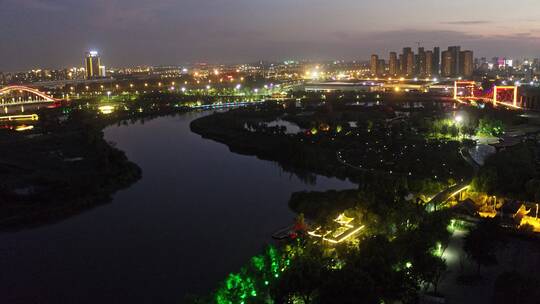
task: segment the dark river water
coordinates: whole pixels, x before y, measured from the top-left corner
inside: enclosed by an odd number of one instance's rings
[[[0,303],[179,303],[188,294],[208,294],[230,271],[236,271],[253,255],[260,253],[266,244],[271,243],[271,232],[291,223],[294,215],[286,206],[292,192],[304,190],[323,190],[353,188],[353,183],[317,176],[316,185],[308,185],[295,176],[281,170],[276,163],[231,153],[226,146],[200,137],[189,130],[190,121],[207,113],[188,113],[180,116],[159,118],[143,124],[110,127],[105,130],[107,139],[116,143],[143,171],[143,178],[129,188],[116,193],[112,202],[57,223],[19,232],[0,234]]]

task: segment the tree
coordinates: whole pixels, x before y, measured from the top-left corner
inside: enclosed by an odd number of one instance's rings
[[[368,304],[391,303],[398,301],[404,301],[412,296],[416,296],[417,285],[405,271],[395,267],[402,262],[395,243],[389,241],[385,236],[378,235],[364,239],[360,243],[358,249],[350,251],[348,255],[342,257],[346,263],[342,268],[331,271],[320,289],[320,303]]]
[[[426,290],[429,290],[429,286],[433,286],[433,293],[437,295],[439,283],[443,276],[446,272],[447,268],[446,262],[441,258],[432,254],[427,253],[422,259],[417,259],[413,266],[414,271],[418,273],[419,278],[422,282],[426,283]]]
[[[496,253],[501,244],[500,233],[501,235],[501,230],[496,220],[490,219],[481,221],[478,225],[469,232],[465,238],[463,249],[469,257],[477,263],[477,274],[480,275],[481,266],[490,266],[498,264]]]
[[[478,131],[478,135],[481,136],[501,136],[504,132],[504,125],[502,121],[493,119],[491,118],[482,118],[479,120]]]
[[[306,245],[304,251],[292,259],[290,265],[282,274],[274,290],[276,298],[285,302],[292,297],[300,297],[306,304],[311,302],[317,296],[317,292],[327,275],[331,260],[325,256],[320,246],[316,245]]]

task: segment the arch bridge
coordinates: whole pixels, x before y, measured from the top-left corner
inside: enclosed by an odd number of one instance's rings
[[[5,106],[48,103],[59,103],[61,100],[55,98],[34,88],[18,85],[8,86],[0,89],[0,105]],[[13,93],[20,95],[17,98],[8,96],[6,95]]]

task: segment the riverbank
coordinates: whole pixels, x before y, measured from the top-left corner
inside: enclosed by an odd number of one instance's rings
[[[129,187],[113,193],[111,202],[51,224],[15,232],[0,234],[0,266],[9,276],[0,277],[0,302],[13,303],[135,303],[183,303],[185,294],[207,294],[230,272],[235,270],[272,241],[271,235],[274,230],[291,222],[295,215],[288,207],[287,203],[292,193],[300,191],[323,191],[355,188],[352,183],[317,176],[315,185],[306,183],[293,174],[284,171],[275,163],[233,153],[223,144],[204,139],[190,131],[189,125],[192,120],[212,114],[212,111],[193,111],[174,116],[169,116],[132,123],[109,125],[104,131],[106,141],[116,143],[115,147],[125,152],[127,158],[143,170],[142,178]],[[89,288],[95,291],[88,295]]]
[[[203,137],[226,145],[231,152],[246,155],[252,155],[264,160],[277,161],[284,170],[294,173],[300,177],[307,179],[316,174],[328,177],[334,177],[344,180],[348,179],[356,183],[360,181],[360,176],[359,172],[341,164],[337,161],[334,150],[324,145],[303,143],[297,136],[272,133],[248,132],[244,126],[244,121],[254,119],[272,121],[276,118],[273,112],[259,112],[248,109],[239,109],[225,113],[217,113],[194,120],[190,125],[191,131]]]
[[[131,185],[141,178],[142,170],[127,158],[124,152],[105,140],[103,130],[110,125],[144,122],[159,117],[181,114],[189,111],[187,99],[171,94],[146,94],[137,99],[104,103],[98,99],[83,99],[74,101],[60,108],[51,109],[43,108],[37,112],[40,120],[33,122],[31,130],[16,133],[12,127],[0,131],[0,144],[8,149],[0,157],[0,224],[0,231],[21,229],[48,223],[63,219],[93,207],[108,203],[115,192]]]
[[[0,179],[2,179],[0,197],[0,230],[15,230],[57,221],[90,208],[109,202],[113,193],[134,183],[141,177],[141,169],[135,164],[129,161],[124,153],[113,146],[104,139],[102,124],[88,119],[70,119],[63,123],[56,123],[57,114],[48,113],[31,133],[23,133],[1,132],[0,137],[1,146],[5,147],[0,158]]]

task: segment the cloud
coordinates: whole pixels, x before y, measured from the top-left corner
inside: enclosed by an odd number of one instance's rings
[[[442,22],[442,24],[453,25],[480,25],[493,23],[491,21],[483,20],[461,20],[459,21],[454,21]]]
[[[44,11],[51,12],[58,12],[63,11],[67,8],[60,4],[55,1],[47,0],[4,0],[0,2],[4,5],[10,5],[18,7],[23,7],[27,9]]]
[[[356,43],[359,41],[369,41],[368,45],[379,46],[409,46],[414,45],[416,41],[421,41],[422,44],[431,45],[459,44],[464,42],[483,38],[483,36],[478,34],[460,31],[444,30],[430,30],[408,29],[396,30],[369,32],[336,32],[332,33],[334,38],[341,43]]]

